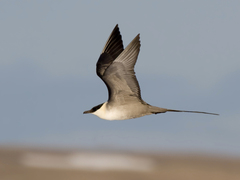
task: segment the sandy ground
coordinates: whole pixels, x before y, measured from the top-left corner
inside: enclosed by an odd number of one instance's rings
[[[74,151],[60,151],[37,149],[12,148],[0,147],[0,180],[72,180],[152,180],[234,180],[240,180],[240,159],[217,157],[204,156],[170,155],[142,154],[138,153],[102,152]]]

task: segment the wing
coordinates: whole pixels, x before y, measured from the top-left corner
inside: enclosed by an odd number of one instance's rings
[[[106,70],[119,55],[123,50],[123,44],[120,32],[118,26],[119,25],[116,25],[109,37],[98,60],[97,65],[97,70],[96,68],[97,74],[102,80],[103,78],[103,76]]]
[[[137,79],[135,75],[134,68],[140,49],[140,35],[138,34],[126,48],[112,63],[105,71],[102,77],[103,81],[104,81],[108,88],[109,94],[109,101],[116,103],[122,104],[127,103],[130,101],[142,101],[140,92],[140,88]]]

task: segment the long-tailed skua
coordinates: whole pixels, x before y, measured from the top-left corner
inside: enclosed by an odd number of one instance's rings
[[[108,90],[108,101],[104,103],[98,105],[89,110],[84,112],[84,114],[90,113],[95,115],[102,119],[109,120],[123,120],[141,117],[147,115],[163,113],[168,112],[180,112],[201,113],[206,114],[217,115],[219,114],[197,111],[176,110],[164,108],[153,106],[147,103],[141,98],[141,94],[139,85],[137,79],[135,75],[134,68],[140,49],[140,34],[137,35],[125,49],[124,49],[121,35],[119,30],[118,25],[116,25],[109,37],[97,62],[96,69],[97,74],[103,81],[106,85]]]

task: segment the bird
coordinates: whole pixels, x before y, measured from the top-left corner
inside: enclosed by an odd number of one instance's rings
[[[136,118],[141,117],[147,115],[163,113],[168,112],[181,112],[200,113],[214,115],[219,115],[215,113],[204,112],[200,111],[194,111],[178,110],[163,108],[151,105],[145,102],[142,98],[139,84],[135,74],[134,67],[136,63],[140,50],[140,33],[130,42],[128,46],[124,49],[123,44],[122,37],[117,23],[109,37],[101,53],[96,65],[96,74],[100,77],[107,87],[108,91],[108,101],[95,106],[91,109],[83,112],[83,114],[92,114],[97,116],[102,119],[109,120],[124,120]]]

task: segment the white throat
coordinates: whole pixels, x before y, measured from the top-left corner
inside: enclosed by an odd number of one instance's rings
[[[124,115],[124,114],[121,109],[122,108],[116,107],[118,108],[111,108],[109,109],[108,105],[107,107],[108,102],[105,102],[98,110],[92,113],[93,114],[97,116],[102,119],[109,120],[122,120],[127,119]]]
[[[96,111],[91,114],[93,114],[99,117],[99,118],[106,119],[107,109],[106,104],[107,106],[107,102],[106,102],[100,107],[102,108],[100,108]]]

